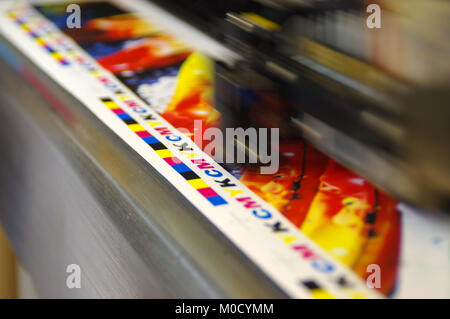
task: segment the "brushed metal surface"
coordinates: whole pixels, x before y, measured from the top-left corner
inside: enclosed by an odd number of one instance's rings
[[[22,264],[31,274],[38,292],[43,297],[71,298],[212,297],[286,297],[284,293],[161,176],[76,100],[50,79],[40,73],[38,82],[53,96],[49,100],[58,101],[57,108],[64,107],[65,118],[47,101],[14,70],[0,59],[0,219]],[[78,264],[82,271],[82,288],[69,290],[66,285],[66,268],[68,264]],[[36,76],[40,72],[15,49],[0,39],[16,62]]]

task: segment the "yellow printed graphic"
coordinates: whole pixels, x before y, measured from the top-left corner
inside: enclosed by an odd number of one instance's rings
[[[51,55],[54,59],[60,60],[64,58],[63,57],[59,52],[52,52]]]
[[[113,101],[107,101],[109,102],[104,102],[104,104],[107,108],[111,109],[115,109],[120,107]]]
[[[335,299],[331,294],[326,291],[322,289],[313,289],[311,293],[315,299]]]
[[[173,155],[171,151],[167,149],[162,149],[164,150],[157,150],[156,153],[162,158],[174,157],[173,156]]]
[[[46,44],[44,39],[42,37],[39,37],[35,38],[35,41],[41,45],[45,45]]]
[[[145,130],[143,126],[139,124],[131,124],[127,126],[133,131],[136,132],[143,131]]]
[[[29,26],[26,24],[22,24],[21,27],[22,28],[26,31],[29,32],[31,30]]]
[[[210,186],[202,180],[200,179],[194,179],[192,180],[188,180],[188,183],[193,187],[196,189],[206,188]]]

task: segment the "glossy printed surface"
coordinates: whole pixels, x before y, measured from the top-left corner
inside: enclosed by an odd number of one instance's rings
[[[402,271],[399,261],[401,253],[401,233],[400,214],[395,201],[376,189],[368,182],[333,161],[303,141],[282,141],[280,148],[280,170],[274,175],[261,175],[257,167],[249,165],[229,168],[230,172],[252,191],[282,213],[305,234],[334,257],[352,269],[362,278],[368,277],[367,266],[371,264],[379,264],[383,272],[381,290],[385,294],[392,293]],[[84,23],[81,30],[73,31],[64,28],[66,14],[64,5],[47,5],[37,6],[38,10],[57,25],[71,37],[103,66],[114,74],[127,86],[158,112],[175,127],[189,129],[187,135],[193,138],[195,120],[202,120],[203,128],[220,127],[220,115],[213,105],[213,64],[208,58],[196,52],[192,53],[188,48],[173,37],[164,33],[144,20],[107,4],[83,3]],[[314,260],[315,256],[306,251],[300,251],[304,259]]]
[[[295,141],[283,141],[280,147],[281,162],[279,171],[272,175],[260,175],[258,167],[248,165],[233,171],[245,185],[281,212],[307,235],[333,256],[351,268],[364,278],[371,274],[366,271],[368,264],[378,264],[383,270],[381,289],[383,293],[388,294],[393,290],[398,265],[400,240],[400,215],[396,208],[396,202],[377,190],[369,183],[341,166],[301,140]],[[157,85],[164,76],[164,68],[179,65],[177,77],[170,89],[173,93],[166,108],[162,110],[161,115],[176,127],[189,129],[193,138],[194,128],[194,120],[201,120],[203,129],[220,126],[220,114],[213,108],[213,67],[210,60],[198,53],[190,53],[189,49],[171,36],[155,32],[155,28],[136,16],[119,14],[115,16],[94,18],[85,23],[81,29],[75,32],[68,30],[67,34],[73,38],[95,56],[103,67],[133,83],[136,91],[142,95],[142,86]],[[40,11],[48,14],[58,15],[57,9],[45,5]],[[109,26],[108,33],[102,32],[105,23]],[[147,77],[149,73],[155,73],[151,83]],[[90,43],[97,43],[93,50]],[[162,69],[161,73],[156,73],[157,69]],[[115,41],[124,41],[120,45]]]

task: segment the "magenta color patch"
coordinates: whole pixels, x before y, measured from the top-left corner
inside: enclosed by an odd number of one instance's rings
[[[146,137],[150,137],[152,136],[149,132],[145,131],[139,131],[135,133],[137,134],[137,135],[142,138]]]
[[[204,188],[200,189],[197,189],[198,191],[199,192],[205,197],[218,196],[218,194],[211,188]]]
[[[182,161],[175,157],[167,157],[169,158],[164,158],[165,161],[170,165],[174,165],[183,163]]]
[[[116,108],[114,109],[110,109],[116,114],[121,114],[126,113],[120,108]]]

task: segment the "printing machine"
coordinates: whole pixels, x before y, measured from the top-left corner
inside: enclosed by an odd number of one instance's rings
[[[450,70],[444,61],[450,49],[445,33],[449,27],[448,12],[438,12],[439,8],[416,1],[411,5],[418,11],[408,10],[401,4],[388,6],[386,1],[375,1],[388,9],[382,15],[382,29],[361,28],[368,14],[365,10],[369,3],[364,1],[290,0],[218,1],[193,0],[188,6],[181,0],[147,2],[154,7],[155,19],[176,34],[184,34],[215,60],[215,103],[224,117],[223,127],[279,127],[282,140],[301,136],[324,153],[367,179],[396,198],[412,205],[426,216],[427,211],[450,211],[450,174],[448,138],[450,134],[449,87]],[[4,59],[0,63],[0,149],[0,219],[22,264],[31,274],[41,297],[76,298],[89,297],[240,297],[283,298],[289,296],[201,214],[184,214],[197,209],[161,175],[136,154],[64,89],[43,73],[29,59],[2,37],[0,41]],[[65,266],[72,263],[81,264],[86,269],[83,289],[68,290],[63,287],[66,277]],[[422,56],[413,56],[409,51],[399,54],[394,45],[383,45],[391,40],[384,30],[393,25],[396,35],[402,34],[412,49],[429,45]],[[395,14],[428,25],[412,40],[415,28],[396,23]],[[11,65],[18,63],[30,71],[26,82]],[[408,60],[402,68],[398,66],[402,59]],[[407,71],[414,66],[422,72]],[[431,14],[436,19],[428,24]]]
[[[405,0],[393,5],[386,1],[377,1],[383,6],[382,23],[387,33],[402,33],[405,38],[416,36],[419,44],[431,47],[420,57],[407,56],[403,51],[403,58],[412,61],[403,68],[421,68],[426,65],[429,69],[422,73],[397,70],[388,63],[400,64],[388,35],[377,29],[370,29],[364,25],[368,14],[365,9],[372,1],[270,1],[207,1],[197,0],[186,9],[183,1],[154,1],[170,12],[189,21],[197,28],[236,53],[238,57],[218,59],[216,70],[216,105],[225,116],[224,127],[244,126],[279,127],[284,138],[301,135],[324,152],[398,197],[421,206],[448,209],[450,169],[447,159],[449,129],[448,94],[449,67],[430,63],[431,58],[441,62],[448,49],[448,39],[439,37],[449,26],[444,13],[438,13],[439,7],[413,1],[407,10]],[[424,30],[419,36],[409,24],[396,24],[395,13],[404,15],[408,23],[420,24]],[[432,15],[436,19],[433,25],[428,24]],[[429,44],[434,41],[438,42],[434,47]]]

